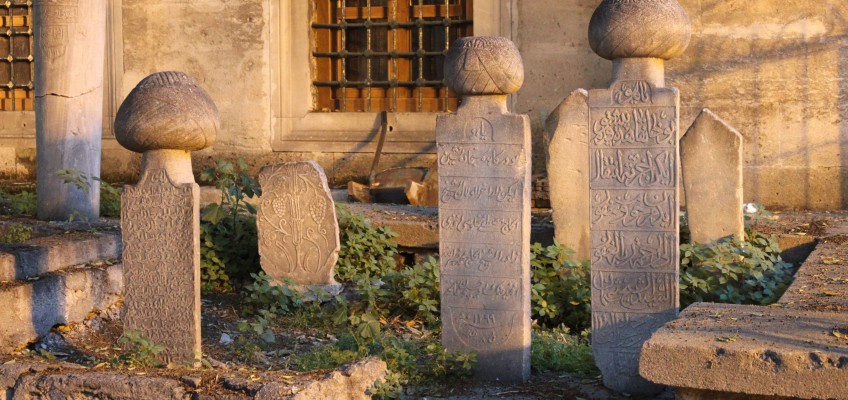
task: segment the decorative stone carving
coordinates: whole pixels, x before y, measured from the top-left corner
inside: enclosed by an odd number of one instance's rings
[[[339,231],[334,204],[325,174],[319,165],[313,161],[269,165],[262,168],[259,175],[259,181],[263,194],[257,217],[260,256],[262,268],[272,279],[271,284],[279,284],[286,280],[298,285],[318,285],[331,293],[337,293],[342,286],[334,280],[334,269],[340,248]]]
[[[443,323],[443,344],[449,351],[474,351],[478,357],[475,373],[478,378],[513,382],[528,380],[530,369],[530,298],[529,255],[531,168],[530,126],[528,117],[507,112],[505,95],[517,91],[523,82],[523,65],[517,49],[509,40],[497,37],[470,37],[457,40],[448,53],[445,67],[447,80],[452,89],[464,97],[456,114],[442,115],[437,118],[441,280],[441,312]]]
[[[683,175],[684,192],[686,196],[686,207],[690,233],[690,242],[705,244],[734,236],[744,239],[743,192],[743,139],[741,134],[709,110],[704,109],[680,141]]]
[[[636,395],[654,394],[662,389],[639,376],[639,359],[642,345],[657,328],[676,317],[679,306],[678,158],[679,110],[679,94],[675,88],[665,88],[663,60],[682,54],[690,36],[689,18],[675,0],[604,0],[595,12],[589,31],[590,42],[598,55],[614,60],[612,83],[608,89],[591,90],[588,97],[589,113],[589,184],[591,211],[592,344],[596,362],[602,372],[604,384],[611,389]]]
[[[200,326],[200,281],[199,188],[192,175],[190,150],[198,150],[213,143],[219,128],[218,111],[206,93],[188,76],[180,72],[160,72],[146,78],[131,92],[119,110],[115,126],[116,136],[121,144],[133,151],[144,152],[140,180],[136,186],[126,185],[122,198],[121,222],[123,235],[124,291],[124,330],[138,331],[156,343],[165,347],[164,358],[168,362],[193,363],[201,355]],[[187,113],[181,117],[175,110],[182,110]]]
[[[100,172],[103,107],[103,69],[105,53],[106,21],[106,0],[53,0],[33,2],[33,30],[34,38],[33,55],[36,61],[34,67],[35,110],[36,115],[37,207],[38,218],[46,220],[67,220],[71,217],[96,221],[99,217],[100,190],[99,181],[91,179],[87,190],[68,184],[56,173],[60,170],[77,170],[87,177],[100,177]]]
[[[547,144],[547,170],[550,187],[550,196],[556,240],[575,251],[574,257],[579,260],[586,260],[590,258],[590,239],[589,228],[590,222],[588,185],[589,187],[588,114],[588,93],[581,88],[571,93],[552,113],[546,121],[545,137]]]

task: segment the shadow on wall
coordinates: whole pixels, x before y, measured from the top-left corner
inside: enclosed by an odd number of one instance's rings
[[[669,85],[681,89],[681,130],[685,132],[702,108],[710,108],[740,131],[745,138],[745,200],[761,202],[770,208],[796,208],[819,209],[848,208],[848,32],[848,7],[839,0],[828,0],[814,9],[792,14],[800,5],[790,4],[787,10],[769,12],[774,14],[772,20],[784,15],[792,15],[775,23],[757,19],[763,16],[754,13],[740,17],[735,14],[746,12],[745,6],[732,8],[725,0],[702,1],[700,10],[688,9],[694,23],[693,41],[683,59],[669,63]],[[757,12],[764,13],[762,5],[768,0],[756,0]],[[743,17],[742,23],[733,23]],[[820,14],[826,8],[827,15]]]

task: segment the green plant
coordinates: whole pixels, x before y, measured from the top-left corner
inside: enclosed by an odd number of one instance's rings
[[[779,255],[781,251],[774,236],[768,236],[748,229],[746,233],[747,241],[735,238],[706,245],[681,244],[681,265],[680,274],[681,306],[685,307],[694,302],[703,301],[742,304],[770,304],[777,300],[792,280],[792,265],[783,261]]]
[[[404,267],[400,273],[400,277],[399,288],[402,295],[401,304],[407,306],[414,313],[416,318],[420,318],[427,323],[436,323],[439,321],[440,309],[440,264],[438,260],[430,256],[427,261],[420,265]]]
[[[32,237],[33,228],[31,226],[19,224],[9,224],[11,225],[6,225],[0,228],[0,243],[11,244],[24,242],[28,240]]]
[[[92,182],[96,181],[100,183],[100,209],[99,211],[101,216],[114,218],[120,217],[121,197],[121,189],[96,176],[87,176],[84,172],[77,170],[60,170],[55,173],[62,179],[64,183],[73,185],[80,190],[86,192],[91,191]]]
[[[396,268],[397,244],[389,239],[398,236],[386,227],[375,227],[366,219],[362,215],[349,212],[344,207],[336,205],[340,232],[341,247],[337,264],[336,275],[340,281],[349,282],[359,279],[385,276]]]
[[[257,180],[246,174],[247,166],[243,159],[239,159],[235,164],[221,160],[216,167],[205,170],[201,175],[202,181],[214,181],[221,194],[220,203],[208,205],[203,209],[201,217],[201,279],[203,292],[207,293],[213,290],[228,291],[233,288],[233,280],[243,281],[249,279],[250,275],[259,271],[258,240],[256,224],[256,208],[245,200],[252,197],[262,195]]]
[[[110,361],[113,366],[146,367],[158,367],[162,364],[157,357],[165,348],[157,344],[137,331],[125,331],[123,335],[118,340],[118,344],[125,349],[123,353]]]
[[[534,369],[544,372],[548,371],[577,373],[586,376],[596,376],[600,373],[595,365],[591,347],[588,340],[589,331],[584,331],[579,337],[571,334],[569,329],[565,325],[551,329],[535,329],[532,336],[531,355],[531,363]]]
[[[538,243],[534,243],[531,247],[531,297],[533,318],[538,320],[541,325],[553,327],[563,323],[575,330],[582,330],[589,327],[591,320],[591,291],[589,267],[588,262],[577,262],[570,257],[574,252],[555,240],[553,245],[545,247]]]
[[[35,216],[37,209],[37,198],[35,193],[30,191],[22,191],[12,194],[0,189],[0,196],[8,202],[9,210],[13,214]]]

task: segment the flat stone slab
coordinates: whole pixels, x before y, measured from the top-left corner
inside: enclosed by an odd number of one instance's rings
[[[33,281],[29,281],[0,284],[0,348],[0,353],[8,352],[37,339],[47,333],[54,325],[84,321],[89,312],[107,308],[116,302],[120,297],[123,285],[121,263],[109,266],[73,268],[49,274]]]
[[[812,253],[796,274],[793,282],[780,299],[779,303],[785,308],[808,311],[825,311],[842,313],[848,320],[848,247],[825,239],[817,245],[816,250]]]
[[[35,238],[21,244],[0,246],[0,281],[23,280],[77,265],[85,264],[95,260],[102,260],[119,259],[121,255],[121,237],[120,232],[102,232],[96,233],[78,232]]]
[[[684,310],[678,319],[667,324],[655,333],[644,345],[641,353],[640,374],[653,382],[678,387],[767,396],[778,396],[804,398],[848,399],[848,313],[801,311],[779,307],[771,307],[698,303]]]

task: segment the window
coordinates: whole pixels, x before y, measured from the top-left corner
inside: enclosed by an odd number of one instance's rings
[[[32,111],[34,106],[33,91],[33,66],[32,45],[33,39],[31,23],[31,1],[25,0],[11,0],[0,4],[0,18],[2,18],[0,29],[0,89],[0,111]]]
[[[443,56],[456,38],[472,35],[472,3],[466,0],[315,0],[312,28],[315,101],[315,111],[370,112],[382,111],[403,112],[430,112],[455,110],[458,97],[443,84]]]
[[[487,35],[513,37],[514,24],[513,15],[518,0],[448,0],[448,9],[443,8],[446,0],[371,0],[370,8],[367,0],[346,0],[343,8],[340,0],[271,0],[270,53],[271,148],[276,151],[337,153],[373,153],[381,123],[380,111],[385,110],[396,113],[396,129],[387,137],[384,149],[385,153],[425,153],[434,151],[436,112],[455,109],[456,100],[440,86],[414,85],[422,83],[416,76],[424,75],[425,81],[440,81],[443,45],[445,25],[439,25],[449,14],[451,21],[447,35]],[[371,22],[371,82],[380,81],[382,86],[373,85],[369,88],[347,85],[341,98],[342,70],[347,81],[368,79],[368,30],[354,24],[367,24],[369,9]],[[319,42],[323,43],[320,53],[345,52],[345,69],[341,68],[341,56],[314,57]],[[345,47],[341,46],[342,29],[329,26],[345,21]],[[423,57],[413,57],[408,53],[418,53],[420,43],[425,47]],[[375,27],[380,20],[389,25],[394,17],[397,26]],[[431,38],[423,28],[420,40],[418,24],[428,27]],[[385,47],[374,39],[381,35],[385,36]],[[413,24],[401,27],[401,15],[407,15],[404,24]],[[404,37],[408,37],[408,47],[402,47]],[[458,24],[473,17],[473,23]],[[397,96],[391,82],[396,79]],[[409,70],[399,68],[406,62]],[[347,44],[349,30],[352,44]],[[314,84],[326,81],[324,87]],[[399,43],[395,48],[395,34]],[[394,48],[399,54],[391,55]],[[405,72],[410,81],[404,79]]]

